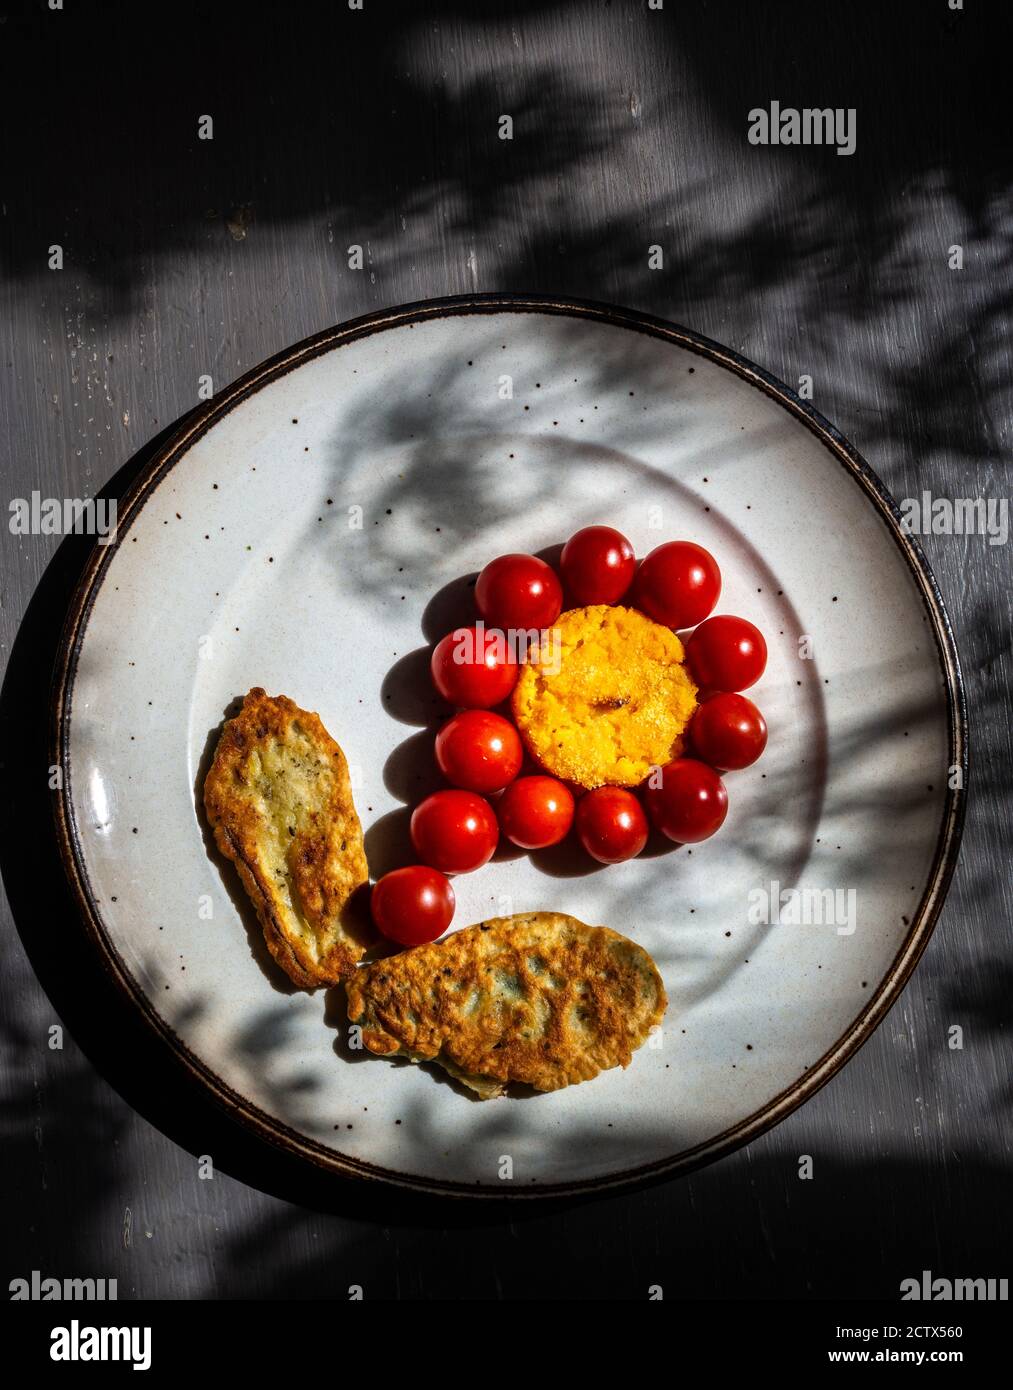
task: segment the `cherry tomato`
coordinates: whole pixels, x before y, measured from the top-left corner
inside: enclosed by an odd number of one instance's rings
[[[563,549],[560,561],[562,573],[572,595],[579,605],[617,604],[633,581],[636,565],[633,547],[621,533],[607,526],[596,525],[583,528],[570,537]]]
[[[577,834],[586,851],[599,862],[607,864],[622,862],[638,855],[645,846],[648,835],[648,822],[640,802],[632,792],[620,787],[604,786],[588,792],[577,804],[575,820]]]
[[[498,842],[498,824],[492,808],[484,798],[470,791],[460,790],[443,790],[430,795],[415,808],[410,821],[411,838],[419,858],[426,864],[445,873],[466,873],[481,867],[492,856]]]
[[[431,661],[432,678],[438,693],[451,704],[466,708],[490,708],[506,699],[512,690],[518,675],[518,663],[504,632],[489,632],[481,626],[454,629],[435,646]]]
[[[691,634],[686,646],[687,661],[698,686],[719,691],[740,691],[754,684],[764,672],[767,656],[766,644],[761,632],[749,620],[727,615],[719,615],[706,620]]]
[[[541,629],[551,626],[559,616],[562,608],[562,588],[555,571],[544,561],[532,555],[512,553],[493,559],[479,574],[475,588],[475,599],[480,613],[489,626],[505,630]]]
[[[707,839],[718,830],[726,817],[728,806],[727,792],[721,779],[711,767],[693,758],[678,758],[663,767],[649,779],[645,789],[645,800],[653,824],[669,838],[679,843],[695,843]],[[653,778],[659,778],[658,785],[652,785]]]
[[[569,789],[558,779],[542,775],[521,777],[507,788],[497,805],[500,828],[504,836],[520,848],[531,850],[545,848],[560,842],[568,833],[574,818],[574,798]]]
[[[413,865],[393,870],[381,878],[373,888],[370,900],[371,914],[378,929],[385,937],[407,946],[413,946],[436,940],[449,926],[455,910],[455,895],[452,886],[442,873],[423,865]]]
[[[675,629],[694,627],[712,612],[721,590],[721,575],[717,563],[708,551],[693,542],[675,541],[660,545],[645,558],[637,574],[633,592],[633,603],[655,621]]]
[[[482,793],[498,792],[515,778],[521,767],[523,756],[521,740],[514,725],[501,716],[486,710],[475,709],[463,711],[454,716],[438,731],[435,741],[435,755],[440,771],[455,786]]]
[[[697,709],[690,727],[690,736],[693,749],[700,759],[714,767],[725,771],[742,769],[754,763],[763,753],[767,740],[767,725],[758,708],[746,697],[739,694],[722,692],[709,697]]]

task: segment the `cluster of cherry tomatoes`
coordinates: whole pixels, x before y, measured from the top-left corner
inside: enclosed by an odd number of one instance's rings
[[[411,839],[420,863],[388,872],[373,888],[370,910],[381,933],[407,946],[437,939],[450,925],[456,902],[448,875],[475,871],[492,857],[501,836],[526,851],[558,845],[573,828],[584,849],[602,864],[635,858],[645,847],[651,823],[672,841],[694,844],[711,836],[725,820],[729,797],[719,773],[744,768],[761,756],[768,736],[762,713],[740,692],[758,681],[766,665],[766,644],[760,631],[744,618],[711,614],[721,591],[721,575],[713,555],[692,541],[661,544],[638,565],[630,542],[612,527],[590,526],[570,537],[560,557],[561,578],[549,564],[534,555],[508,554],[489,562],[477,579],[474,595],[482,623],[449,632],[434,648],[430,668],[437,693],[458,711],[436,732],[435,761],[450,787],[427,796],[411,814]],[[686,643],[686,660],[702,697],[688,732],[693,756],[677,758],[648,778],[639,795],[624,787],[604,786],[579,794],[554,776],[536,774],[520,776],[525,753],[515,724],[494,709],[510,696],[519,674],[518,652],[503,634],[540,632],[555,623],[564,605],[564,584],[569,607],[625,602],[670,629],[694,629]]]

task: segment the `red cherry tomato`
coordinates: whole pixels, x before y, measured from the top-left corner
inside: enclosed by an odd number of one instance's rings
[[[709,697],[697,709],[690,727],[690,736],[693,749],[700,759],[714,767],[725,771],[742,769],[754,763],[763,753],[767,740],[767,725],[758,708],[746,697],[739,694],[722,692]]]
[[[424,863],[445,873],[466,873],[481,867],[492,856],[498,842],[498,824],[492,808],[484,798],[470,791],[460,790],[443,790],[430,795],[415,808],[410,821],[411,838],[417,854]]]
[[[523,760],[522,744],[516,729],[508,720],[487,710],[474,709],[463,711],[454,716],[438,731],[435,741],[435,755],[440,771],[455,786],[482,793],[497,792],[515,779]]]
[[[679,758],[661,768],[658,785],[652,786],[653,775],[645,787],[645,800],[653,824],[669,838],[679,843],[695,843],[707,839],[718,830],[726,817],[728,806],[727,792],[721,779],[712,768],[694,758]]]
[[[623,788],[606,786],[588,792],[577,804],[575,820],[577,834],[586,851],[599,862],[607,864],[622,862],[638,855],[646,843],[648,835],[648,822],[640,802],[633,793]]]
[[[551,626],[559,616],[562,606],[562,591],[560,581],[551,566],[533,555],[513,553],[493,559],[479,574],[475,588],[475,599],[480,613],[489,626],[505,630],[541,629]]]
[[[373,888],[370,901],[372,917],[378,929],[385,937],[407,946],[417,945],[436,940],[449,926],[455,910],[455,894],[447,878],[436,870],[422,865],[414,865],[393,870],[381,878]]]
[[[766,644],[761,632],[749,620],[727,615],[719,615],[706,620],[691,634],[686,646],[687,661],[698,686],[719,691],[740,691],[754,684],[764,672],[767,656]]]
[[[467,708],[490,708],[508,697],[517,679],[518,667],[516,657],[504,633],[488,631],[481,626],[454,629],[435,646],[431,661],[432,678],[438,693],[452,705]]]
[[[617,604],[633,581],[636,565],[633,547],[621,533],[610,527],[597,525],[583,528],[570,537],[562,551],[560,565],[565,582],[579,605]]]
[[[497,806],[500,827],[504,836],[520,848],[531,850],[546,848],[561,841],[568,833],[574,818],[574,798],[569,789],[559,780],[550,776],[534,775],[520,778],[507,787]]]
[[[721,590],[721,575],[717,563],[708,551],[693,542],[675,541],[660,545],[645,558],[637,574],[633,592],[633,603],[655,621],[675,629],[695,627],[713,610]]]

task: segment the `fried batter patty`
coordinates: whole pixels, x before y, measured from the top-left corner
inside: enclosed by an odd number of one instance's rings
[[[204,804],[220,852],[234,862],[256,910],[271,954],[297,985],[307,988],[334,984],[354,969],[372,934],[348,911],[349,899],[368,876],[360,824],[354,807],[347,765],[343,752],[315,714],[302,710],[286,696],[269,697],[261,687],[249,691],[238,715],[225,724],[204,788]]]
[[[485,1099],[501,1095],[509,1082],[523,1082],[543,1092],[591,1079],[603,1070],[626,1065],[664,1013],[667,1003],[661,976],[646,950],[609,928],[589,926],[565,914],[542,912],[489,920],[454,933],[442,942],[417,947],[358,969],[346,981],[350,1022],[361,1025],[363,1045],[375,1054],[436,1062]]]
[[[677,635],[631,607],[598,605],[566,611],[558,620],[540,659],[524,666],[512,696],[512,712],[529,751],[545,770],[588,790],[603,785],[633,786],[642,782],[654,765],[662,766],[682,753],[684,731],[696,707],[696,689],[684,666],[684,650]]]

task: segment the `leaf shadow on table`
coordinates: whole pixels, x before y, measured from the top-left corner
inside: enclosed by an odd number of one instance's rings
[[[416,78],[405,39],[420,39],[440,17],[468,22],[470,7],[399,0],[353,12],[345,5],[304,6],[302,24],[278,12],[225,2],[212,8],[192,0],[178,0],[152,48],[150,19],[134,5],[113,0],[100,8],[66,9],[55,26],[40,6],[14,3],[5,19],[5,45],[13,56],[6,89],[9,122],[25,99],[46,108],[49,117],[3,143],[9,198],[0,262],[12,276],[36,273],[41,249],[62,241],[69,264],[95,279],[111,312],[136,311],[138,286],[151,257],[202,243],[219,250],[255,243],[261,224],[315,217],[342,228],[351,211],[371,264],[370,230],[391,221],[393,188],[400,217],[415,219],[431,207],[434,184],[455,190],[452,230],[491,220],[504,196],[522,196],[528,172],[497,133],[501,111],[537,141],[537,170],[546,177],[564,177],[575,149],[592,151],[605,145],[605,127],[580,110],[579,86],[551,60],[505,72],[470,72],[459,85]],[[105,136],[101,157],[83,162],[54,131],[71,128],[81,119],[81,67],[117,72],[117,82],[89,88],[89,124]],[[544,11],[546,0],[513,0],[512,17]],[[466,148],[479,152],[464,181],[455,163]]]
[[[725,321],[732,346],[748,351],[749,319],[763,318],[774,293],[792,306],[775,372],[813,372],[828,415],[844,404],[861,417],[865,442],[888,445],[896,413],[922,440],[919,474],[931,474],[947,446],[975,461],[1001,458],[1001,414],[992,403],[1007,387],[1000,327],[1013,305],[1008,279],[1010,170],[1005,144],[1005,58],[1013,32],[1010,11],[926,9],[918,0],[867,10],[842,3],[783,14],[726,1],[656,11],[526,0],[484,6],[480,21],[466,0],[404,0],[353,12],[338,4],[309,9],[302,25],[280,11],[183,2],[162,25],[153,51],[143,8],[123,3],[50,14],[38,5],[9,6],[4,41],[11,55],[10,113],[0,125],[8,173],[0,261],[11,278],[45,275],[46,249],[58,241],[104,315],[133,314],[151,262],[173,253],[208,259],[225,275],[239,274],[264,225],[326,227],[344,303],[362,309],[359,280],[397,280],[418,265],[460,260],[422,294],[481,287],[587,295],[652,310],[716,333]],[[763,147],[747,143],[748,113],[772,98],[857,111],[857,145],[850,157],[819,146]],[[104,135],[97,158],[86,158],[64,134],[82,119],[81,65],[117,72],[117,82],[89,88],[87,120]],[[937,209],[938,257],[927,265],[911,234],[929,206]],[[844,352],[859,363],[861,400],[838,396],[837,367]],[[696,163],[651,159],[655,144],[696,139]],[[345,241],[363,245],[370,276],[348,275]],[[938,325],[923,323],[930,284],[951,311]],[[567,28],[576,10],[586,50],[576,64]],[[965,239],[964,274],[947,269],[948,246]],[[881,370],[886,335],[911,344]],[[502,112],[514,119],[513,140],[498,138]],[[197,137],[204,111],[215,121],[212,140]],[[662,270],[647,267],[652,244],[666,255]],[[22,111],[46,109],[46,121],[23,122]],[[476,61],[462,69],[454,55],[467,47]],[[579,209],[572,199],[587,187],[596,195]],[[203,62],[191,61],[198,34]]]

